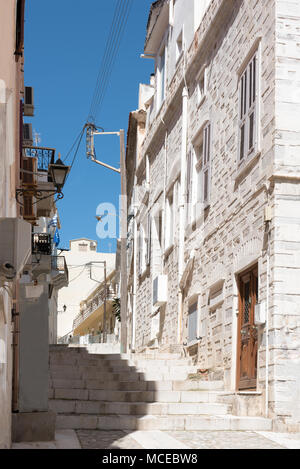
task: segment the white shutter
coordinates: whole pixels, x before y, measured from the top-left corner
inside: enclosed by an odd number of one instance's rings
[[[150,214],[148,216],[148,224],[147,229],[148,227],[147,245],[147,253],[146,264],[149,265],[150,265],[151,260],[151,256],[152,232],[152,218]]]
[[[141,276],[142,272],[142,227],[140,226],[138,238],[138,267],[139,273]]]
[[[193,190],[193,186],[192,182],[193,178],[193,153],[191,148],[188,153],[187,165],[186,184],[186,222],[187,226],[190,223],[191,219],[191,210]]]
[[[208,205],[210,197],[210,190],[211,168],[211,124],[209,123],[203,128],[203,203]]]

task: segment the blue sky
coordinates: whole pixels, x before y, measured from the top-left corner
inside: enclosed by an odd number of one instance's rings
[[[88,115],[104,49],[113,17],[117,0],[53,0],[49,1],[27,0],[25,18],[25,85],[34,87],[35,111],[35,118],[26,117],[23,121],[32,123],[35,131],[39,134],[41,139],[40,146],[55,148],[57,153],[64,159],[85,123]],[[98,205],[102,203],[113,203],[117,209],[120,190],[120,175],[95,164],[86,159],[84,136],[74,165],[64,189],[64,199],[57,204],[61,221],[60,247],[68,248],[70,239],[82,237],[95,239],[99,242],[98,250],[105,252],[114,252],[117,242],[113,239],[100,240],[96,235],[97,221],[95,217]],[[95,123],[108,132],[124,129],[127,134],[129,112],[138,108],[138,91],[139,83],[149,83],[154,64],[152,60],[139,58],[143,49],[151,0],[131,0],[132,5],[130,14],[102,106]],[[119,137],[95,137],[97,158],[119,168]],[[74,150],[65,164],[70,164]]]

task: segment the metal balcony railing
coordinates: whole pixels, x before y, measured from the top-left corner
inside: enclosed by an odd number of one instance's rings
[[[81,308],[81,311],[74,320],[73,325],[73,330],[75,329],[83,322],[98,308],[103,304],[104,304],[105,296],[105,289],[103,288],[97,294],[88,304],[86,308]],[[107,288],[106,301],[113,300],[117,295],[115,289],[110,286],[107,286]]]
[[[54,164],[55,152],[56,150],[51,148],[41,147],[35,147],[23,146],[23,156],[28,157],[32,157],[37,158],[38,164],[38,171],[43,171],[48,172],[48,168],[50,164]]]
[[[32,236],[32,253],[35,254],[47,255],[51,255],[52,249],[51,235],[46,233],[33,233]]]

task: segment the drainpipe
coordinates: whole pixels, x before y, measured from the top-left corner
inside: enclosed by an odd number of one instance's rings
[[[134,208],[133,228],[134,234],[133,257],[133,290],[132,297],[133,295],[132,318],[132,336],[131,351],[135,351],[136,335],[136,301],[137,279],[137,228],[136,213],[137,215],[136,196],[136,191],[134,191],[134,202],[133,200]],[[134,186],[136,188],[136,180]]]
[[[180,281],[182,277],[184,269],[184,226],[185,204],[185,188],[186,170],[187,148],[187,143],[188,105],[188,90],[185,82],[182,94],[182,133],[181,166],[180,182],[179,205],[179,231],[178,254],[178,334],[177,338],[179,345],[181,341],[181,331],[183,307],[182,301],[183,293],[180,287]]]
[[[269,402],[269,295],[270,273],[270,220],[266,220],[265,222],[267,225],[267,244],[266,251],[267,273],[266,298],[266,330],[265,328],[266,334],[266,364],[265,385],[265,415],[268,419],[269,411],[269,405],[268,400]],[[267,206],[269,206],[269,187],[266,183],[265,188],[267,196]]]
[[[161,120],[162,122],[165,126],[166,130],[165,134],[164,153],[164,176],[163,197],[162,218],[162,231],[161,242],[162,240],[161,252],[164,253],[165,249],[165,225],[166,201],[166,197],[167,175],[167,150],[168,136],[168,132],[167,127],[162,118]],[[162,255],[161,258],[161,272],[163,275],[164,263],[164,255]]]

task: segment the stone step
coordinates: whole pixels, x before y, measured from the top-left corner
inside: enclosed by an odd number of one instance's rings
[[[127,381],[135,381],[146,380],[145,376],[141,373],[129,372],[120,373],[106,372],[93,372],[91,371],[87,372],[83,371],[76,373],[67,373],[69,372],[64,373],[60,371],[56,372],[50,371],[50,377],[53,381],[60,380],[88,380],[95,379],[93,380],[112,381],[120,381],[118,382]]]
[[[49,399],[80,400],[88,400],[127,402],[152,402],[175,403],[182,403],[193,404],[204,403],[209,404],[216,403],[220,403],[220,393],[216,392],[182,391],[160,390],[162,391],[144,390],[140,391],[133,389],[128,391],[124,390],[101,390],[81,388],[74,389],[66,388],[51,388],[49,391]],[[231,405],[223,402],[221,403],[225,405]]]
[[[118,372],[133,371],[151,373],[159,372],[160,374],[173,373],[183,373],[187,375],[196,373],[197,369],[195,366],[181,364],[183,365],[167,364],[148,364],[150,366],[138,364],[136,365],[130,364],[126,361],[122,362],[117,361],[113,362],[108,361],[102,362],[95,360],[82,360],[70,358],[62,360],[58,359],[52,360],[50,359],[50,371],[66,370],[70,370],[70,365],[73,370],[82,370],[83,368],[92,371],[103,371]]]
[[[72,347],[72,346],[65,349],[49,349],[49,356],[55,358],[63,357],[68,358],[66,357],[88,358],[100,360],[109,360],[113,361],[118,360],[130,360],[130,354],[110,353],[91,353],[84,347]]]
[[[228,431],[232,430],[243,431],[272,431],[272,420],[260,417],[239,417],[227,415],[223,416],[215,416],[175,415],[163,416],[113,415],[109,415],[101,416],[82,414],[57,414],[56,425],[57,429],[82,429],[115,430],[146,430],[177,431],[181,430],[198,431],[196,430],[207,431]]]
[[[72,386],[68,386],[68,379],[53,376],[49,383],[50,389],[53,388],[53,382],[59,385],[54,387],[60,388],[66,383],[66,389],[82,388],[100,390],[123,391],[181,391],[200,392],[203,394],[209,394],[209,391],[213,395],[217,392],[222,393],[223,385],[206,386],[190,384],[188,381],[148,381],[144,380],[136,381],[137,380],[119,382],[117,381],[105,381],[98,379],[83,379],[77,380],[72,378],[70,382]],[[73,386],[75,381],[75,387]]]
[[[77,369],[60,369],[56,368],[50,370],[50,378],[55,379],[97,379],[105,381],[126,381],[126,376],[128,377],[127,381],[150,381],[154,380],[161,381],[165,381],[184,380],[188,377],[186,372],[172,372],[174,371],[166,372],[141,372],[135,370],[119,371],[114,370],[108,371],[99,371],[85,367],[81,367]]]
[[[198,415],[223,415],[229,413],[230,406],[222,404],[192,403],[165,403],[155,402],[151,403],[145,402],[135,402],[131,403],[125,402],[109,402],[73,400],[51,399],[49,402],[49,409],[59,414],[63,413],[102,415],[104,414],[115,415]]]

